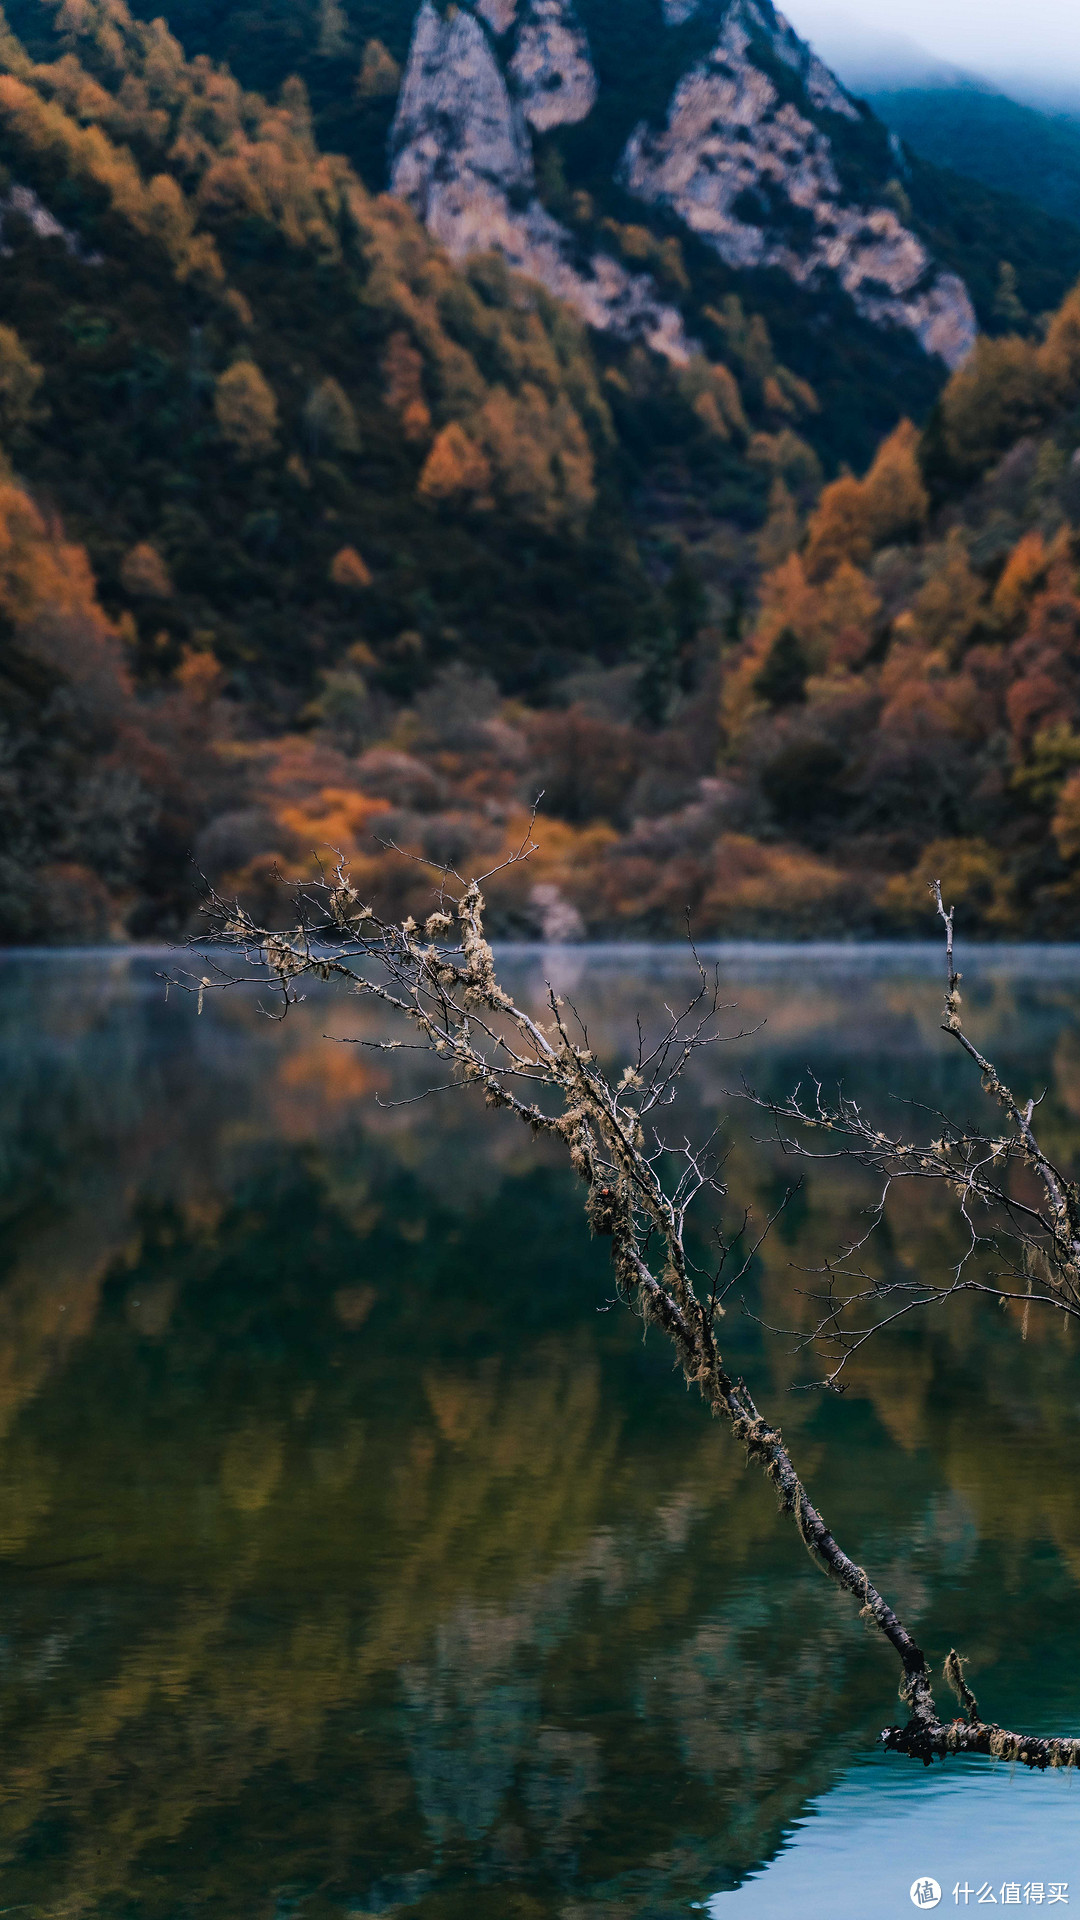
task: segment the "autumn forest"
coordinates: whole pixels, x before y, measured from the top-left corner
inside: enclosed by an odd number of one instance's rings
[[[1080,290],[1080,233],[1047,221],[1041,279],[1002,262],[982,335],[965,366],[896,382],[907,418],[867,373],[857,439],[838,445],[832,365],[719,267],[698,271],[690,242],[605,215],[612,256],[645,264],[674,300],[694,298],[694,349],[684,365],[592,334],[569,308],[486,253],[455,266],[408,209],[320,141],[305,80],[289,76],[269,98],[116,0],[14,8],[0,44],[0,922],[9,943],[169,938],[191,925],[201,875],[270,915],[277,882],[340,850],[382,906],[404,915],[428,898],[427,862],[490,869],[521,841],[538,795],[537,856],[491,885],[495,928],[522,937],[671,936],[690,919],[700,935],[917,934],[930,926],[926,879],[937,874],[984,936],[1075,937],[1080,926]],[[347,74],[352,101],[383,127],[401,67],[383,40],[370,35]]]

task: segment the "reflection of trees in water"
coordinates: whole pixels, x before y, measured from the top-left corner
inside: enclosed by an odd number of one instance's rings
[[[681,1752],[670,1699],[645,1699],[634,1676],[660,1621],[670,1649],[726,1602],[686,1586],[705,1538],[754,1515],[744,1483],[725,1488],[712,1434],[665,1469],[632,1445],[614,1493],[594,1396],[577,1391],[581,1355],[552,1350],[535,1378],[509,1367],[489,1387],[489,1414],[466,1436],[402,1448],[409,1428],[373,1431],[315,1518],[336,1541],[336,1565],[312,1563],[303,1516],[316,1478],[294,1422],[287,1422],[282,1476],[267,1498],[250,1499],[236,1468],[239,1432],[250,1457],[253,1429],[244,1419],[220,1444],[221,1504],[235,1517],[238,1484],[245,1535],[208,1585],[206,1564],[194,1592],[117,1585],[92,1568],[42,1592],[29,1576],[10,1591],[3,1770],[5,1880],[21,1897],[64,1899],[75,1912],[120,1894],[147,1899],[157,1873],[239,1915],[259,1892],[268,1804],[274,1807],[273,1859],[304,1885],[326,1876],[316,1865],[330,1814],[311,1820],[309,1798],[342,1816],[341,1897],[382,1858],[384,1892],[422,1867],[433,1890],[472,1872],[570,1884],[595,1821],[624,1843],[657,1775],[696,1763]],[[595,1636],[605,1647],[596,1732],[560,1676],[588,1670]],[[194,1480],[186,1504],[158,1523],[196,1549],[214,1484]],[[536,1540],[505,1521],[530,1502],[523,1474],[542,1481],[552,1520]],[[727,1826],[723,1780],[695,1808],[701,1826]],[[200,1853],[217,1808],[231,1809],[211,1867]],[[606,1470],[582,1498],[580,1464],[597,1442]],[[770,1822],[746,1836],[745,1865],[770,1844]],[[361,1604],[348,1578],[350,1556],[371,1590]],[[385,1562],[373,1583],[361,1545],[366,1539]],[[625,1780],[619,1748],[635,1745],[635,1781]],[[46,1862],[33,1840],[44,1819],[52,1835]],[[754,1802],[754,1769],[739,1780],[739,1799]],[[61,1542],[61,1531],[38,1542],[43,1559]],[[428,1517],[449,1514],[434,1544]],[[191,1447],[191,1429],[169,1440],[181,1452]],[[153,1568],[152,1533],[137,1558]],[[679,1838],[665,1831],[659,1856]],[[87,1480],[102,1467],[91,1451]]]
[[[736,1876],[771,1850],[781,1827],[843,1762],[842,1728],[877,1728],[879,1659],[840,1611],[821,1628],[822,1589],[727,1443],[656,1391],[651,1351],[594,1307],[609,1289],[600,1255],[580,1245],[576,1198],[510,1130],[464,1103],[375,1110],[355,1055],[328,1051],[318,1005],[276,1029],[234,1001],[196,1020],[116,975],[111,999],[60,960],[46,999],[27,982],[4,1001],[5,1283],[0,1293],[0,1553],[7,1559],[0,1826],[5,1892],[57,1912],[104,1914],[120,1896],[170,1916],[186,1898],[247,1919],[273,1884],[325,1889],[313,1915],[408,1901],[469,1901],[468,1887],[521,1882],[552,1915],[589,1890],[606,1889],[599,1911],[630,1914]],[[1075,1590],[1064,1572],[1039,1622],[1023,1614],[1022,1559],[1052,1541],[1080,1574],[1080,1515],[1075,1498],[1075,1360],[1068,1339],[1034,1322],[1019,1361],[1031,1430],[1018,1426],[1015,1333],[962,1305],[946,1322],[870,1352],[842,1409],[797,1396],[786,1411],[846,1532],[898,1588],[874,1526],[883,1496],[916,1551],[904,1610],[932,1627],[941,1587],[990,1577],[1006,1601],[994,1622],[967,1603],[981,1668],[1023,1637],[1075,1654]],[[851,992],[818,983],[785,1000],[783,1028],[753,1040],[755,1076],[784,1086],[810,1053],[840,1063]],[[888,1025],[908,1086],[950,1093],[930,1029],[937,987],[890,983]],[[626,1047],[634,1005],[661,989],[584,971],[573,995],[605,1048]],[[864,1195],[846,1173],[810,1183],[800,1249],[829,1248]],[[1072,1096],[1060,994],[1040,989],[1031,1025],[1049,1080],[1062,1062],[1060,1127]],[[912,1206],[889,1258],[941,1260],[950,1248],[947,1211]],[[791,1290],[791,1247],[765,1247],[755,1281],[766,1308]],[[732,1320],[748,1364],[784,1385],[791,1361]],[[1017,1047],[1031,1001],[996,982],[990,1011]],[[770,1150],[743,1148],[738,1181],[767,1196],[778,1175]],[[697,1086],[707,1109],[744,1063],[743,1049]],[[873,1497],[843,1440],[856,1420]],[[746,1581],[749,1556],[769,1577]]]
[[[644,1815],[661,1779],[687,1810],[685,1830],[666,1829],[651,1853],[639,1844],[648,1816],[637,1827],[635,1891],[627,1912],[737,1876],[769,1850],[769,1836],[832,1777],[851,1745],[851,1720],[866,1699],[864,1724],[872,1724],[872,1672],[861,1682],[861,1633],[837,1595],[823,1627],[821,1580],[781,1552],[774,1577],[718,1569],[724,1597],[676,1612],[669,1602],[702,1554],[702,1531],[715,1529],[727,1542],[755,1520],[736,1483],[717,1504],[714,1489],[684,1487],[676,1503],[683,1525],[594,1537],[585,1554],[502,1609],[462,1603],[442,1620],[427,1660],[403,1668],[410,1758],[419,1805],[436,1860],[465,1842],[474,1869],[496,1876],[512,1859],[518,1874],[543,1867],[569,1883],[582,1872],[589,1885],[613,1837],[604,1831],[616,1778],[639,1769]],[[545,1718],[543,1658],[568,1662],[592,1600],[595,1630],[613,1635],[627,1664],[623,1723],[615,1746],[582,1727],[554,1729]],[[872,1542],[913,1620],[925,1616],[934,1580],[956,1577],[974,1553],[974,1532],[960,1502],[936,1497],[908,1533],[926,1574],[921,1581],[884,1541]]]
[[[71,1900],[145,1891],[162,1864],[228,1915],[257,1893],[264,1797],[279,1808],[278,1775],[305,1785],[300,1804],[278,1809],[273,1846],[303,1884],[310,1884],[325,1825],[312,1838],[302,1802],[311,1794],[342,1816],[349,1839],[340,1863],[344,1894],[375,1856],[399,1868],[379,1875],[379,1899],[419,1892],[417,1858],[430,1891],[452,1891],[464,1875],[588,1885],[608,1855],[638,1857],[640,1886],[628,1913],[664,1891],[739,1872],[769,1850],[779,1826],[842,1760],[840,1745],[823,1760],[822,1728],[839,1741],[853,1714],[870,1724],[877,1678],[852,1621],[840,1610],[822,1635],[818,1582],[780,1550],[773,1582],[746,1583],[741,1567],[724,1566],[726,1541],[764,1523],[745,1481],[719,1490],[711,1435],[682,1484],[659,1503],[656,1473],[642,1510],[571,1540],[554,1571],[514,1588],[526,1546],[498,1567],[504,1598],[477,1599],[472,1566],[455,1549],[437,1566],[424,1540],[367,1613],[335,1583],[324,1592],[298,1566],[288,1587],[267,1583],[265,1524],[281,1529],[304,1487],[284,1485],[277,1523],[266,1505],[253,1511],[250,1543],[211,1592],[157,1604],[170,1618],[147,1629],[144,1598],[35,1596],[32,1607],[66,1623],[37,1638],[9,1618],[19,1658],[7,1696],[5,1852],[20,1893],[38,1888],[14,1861],[41,1818],[63,1807],[56,1831]],[[454,1470],[477,1485],[460,1505],[475,1512],[507,1464],[493,1464],[488,1426]],[[498,1385],[497,1403],[518,1406],[527,1438],[532,1416],[563,1396],[545,1379],[537,1400],[513,1373]],[[593,1718],[563,1676],[589,1672],[597,1639],[605,1646],[609,1672],[592,1682],[601,1709]],[[197,1857],[214,1806],[228,1807],[229,1840],[212,1875]],[[677,1782],[688,1828],[656,1831],[654,1782]],[[341,1529],[373,1529],[355,1487],[336,1515]],[[629,1471],[648,1480],[648,1461],[632,1458]],[[374,1722],[375,1750],[360,1771]],[[706,1580],[692,1587],[705,1550]],[[390,1446],[366,1469],[385,1468]]]

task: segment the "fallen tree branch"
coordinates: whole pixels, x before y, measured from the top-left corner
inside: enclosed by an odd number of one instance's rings
[[[206,907],[209,942],[242,954],[252,973],[214,965],[206,973],[178,975],[171,983],[199,996],[249,979],[275,986],[283,1018],[299,1000],[304,979],[336,980],[412,1025],[413,1045],[431,1052],[456,1085],[478,1087],[489,1107],[506,1109],[532,1129],[560,1140],[586,1189],[585,1213],[594,1232],[609,1238],[618,1294],[646,1323],[658,1326],[671,1342],[684,1376],[765,1474],[814,1560],[851,1596],[900,1661],[908,1722],[881,1734],[886,1749],[925,1761],[965,1752],[998,1754],[1036,1768],[1080,1765],[1080,1740],[1028,1738],[982,1723],[954,1652],[945,1673],[969,1715],[965,1721],[941,1721],[924,1652],[868,1575],[840,1546],[807,1492],[778,1428],[761,1415],[744,1382],[727,1372],[717,1342],[719,1271],[705,1301],[695,1291],[684,1239],[688,1206],[705,1188],[724,1198],[727,1188],[686,1141],[673,1148],[645,1122],[670,1103],[677,1080],[696,1051],[726,1039],[714,1024],[721,1009],[718,984],[698,961],[698,990],[649,1053],[639,1038],[637,1056],[614,1083],[598,1063],[582,1027],[580,1044],[568,1027],[562,1000],[548,988],[548,1021],[532,1017],[501,987],[484,930],[481,885],[472,880],[455,900],[447,898],[445,870],[438,907],[421,930],[413,920],[391,925],[362,904],[340,855],[332,881],[296,891],[296,924],[284,933],[258,926],[241,906],[210,894]],[[874,1155],[898,1150],[875,1134]],[[394,1052],[403,1042],[391,1039],[366,1043]],[[852,1125],[844,1115],[821,1117],[832,1127]],[[665,1178],[670,1161],[682,1167],[676,1180]]]

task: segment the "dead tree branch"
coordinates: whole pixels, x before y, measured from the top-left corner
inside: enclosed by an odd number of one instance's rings
[[[585,1212],[593,1232],[609,1239],[618,1295],[647,1323],[659,1327],[671,1342],[683,1375],[771,1482],[813,1558],[848,1593],[898,1657],[909,1721],[882,1734],[885,1747],[924,1760],[959,1752],[997,1753],[1035,1767],[1080,1765],[1080,1741],[1031,1739],[978,1720],[973,1698],[963,1689],[967,1721],[941,1721],[924,1652],[864,1569],[843,1550],[808,1494],[778,1427],[761,1414],[745,1384],[727,1370],[716,1340],[724,1290],[719,1272],[704,1300],[695,1289],[685,1239],[688,1208],[704,1189],[726,1195],[718,1170],[687,1142],[672,1151],[651,1125],[654,1113],[670,1105],[680,1076],[699,1049],[721,1043],[719,982],[698,962],[698,988],[682,1011],[668,1010],[668,1026],[651,1051],[640,1041],[635,1059],[615,1082],[604,1072],[578,1023],[582,1044],[573,1036],[560,998],[549,987],[547,1020],[532,1017],[501,987],[485,934],[480,883],[471,880],[454,901],[444,892],[424,926],[386,923],[360,899],[339,856],[332,881],[296,892],[296,924],[284,933],[257,926],[241,906],[208,896],[208,941],[241,956],[247,970],[214,964],[172,982],[198,995],[247,980],[274,986],[284,1017],[309,979],[340,982],[352,995],[376,1004],[411,1027],[412,1045],[431,1052],[454,1085],[478,1087],[489,1107],[506,1109],[532,1129],[560,1141],[586,1189]],[[1063,1247],[1071,1229],[1060,1178],[1038,1153],[1013,1102],[1013,1130],[1002,1151],[1048,1171],[1046,1220]],[[850,1135],[858,1151],[868,1150],[864,1122],[850,1102],[835,1114],[821,1108],[819,1089],[815,1121]],[[988,1181],[986,1152],[972,1150],[962,1162],[965,1191]],[[910,1151],[874,1133],[869,1139],[871,1158],[891,1165]],[[951,1158],[939,1144],[924,1170],[947,1166],[956,1180]],[[798,1105],[774,1111],[788,1119],[808,1118]],[[959,1662],[950,1654],[949,1681],[963,1680]],[[367,1044],[392,1052],[404,1043],[389,1039]]]
[[[983,1294],[1001,1304],[1023,1303],[1026,1318],[1034,1305],[1080,1319],[1080,1185],[1060,1168],[1038,1139],[1035,1121],[1039,1097],[1022,1101],[963,1029],[961,978],[954,958],[954,910],[944,907],[939,882],[931,889],[946,936],[946,986],[942,1027],[980,1071],[982,1090],[999,1109],[1005,1124],[993,1130],[959,1126],[937,1113],[938,1135],[925,1144],[880,1128],[842,1088],[831,1101],[815,1077],[781,1100],[766,1099],[744,1085],[743,1095],[772,1118],[774,1140],[784,1154],[803,1162],[849,1158],[881,1179],[884,1187],[863,1236],[813,1273],[820,1285],[803,1290],[817,1310],[810,1327],[783,1329],[802,1351],[816,1351],[831,1363],[820,1387],[842,1391],[841,1377],[853,1355],[879,1331],[919,1307],[942,1305],[959,1293]],[[899,1181],[942,1183],[955,1197],[966,1232],[965,1249],[946,1278],[901,1274],[875,1280],[861,1265],[851,1265],[882,1220],[889,1191]]]

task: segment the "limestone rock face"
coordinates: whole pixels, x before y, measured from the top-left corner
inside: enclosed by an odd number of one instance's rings
[[[596,103],[598,89],[587,40],[567,0],[531,0],[519,31],[510,67],[529,123],[541,133],[561,124],[573,124],[585,119]]]
[[[838,114],[856,123],[861,116],[832,73],[792,29],[785,16],[771,7],[765,8],[750,0],[742,0],[731,11],[729,18],[732,28],[748,35],[757,34],[779,60],[800,78],[810,102],[820,110]]]
[[[455,253],[455,227],[469,217],[469,205],[532,187],[532,155],[522,110],[511,102],[503,76],[482,25],[461,7],[445,18],[426,0],[418,13],[391,136],[391,189],[414,206],[431,230]]]
[[[734,268],[778,268],[804,287],[833,275],[867,322],[906,329],[951,368],[963,362],[975,339],[975,316],[963,281],[938,267],[892,203],[855,202],[842,186],[835,141],[866,116],[768,0],[662,0],[664,19],[672,30],[694,21],[716,29],[712,49],[677,82],[663,126],[641,122],[628,138],[617,169],[618,185],[640,202],[680,221]],[[535,189],[532,135],[586,120],[597,104],[598,86],[587,39],[571,0],[478,0],[440,13],[431,0],[421,0],[391,138],[391,191],[408,201],[454,258],[497,249],[514,268],[568,301],[596,329],[643,340],[679,364],[693,354],[680,313],[647,272],[632,271],[600,246],[584,253],[579,239],[541,204]]]
[[[573,237],[541,204],[535,195],[532,150],[521,99],[513,99],[481,21],[461,8],[444,18],[425,0],[417,17],[408,65],[391,136],[391,190],[410,204],[455,259],[498,250],[512,267],[568,301],[595,329],[642,340],[678,364],[690,359],[690,351],[679,310],[662,300],[650,276],[630,273],[612,257],[599,251],[586,262],[579,261]],[[545,0],[533,0],[532,12],[543,25]],[[572,85],[579,103],[583,84],[579,77]],[[563,22],[569,10],[552,0]]]
[[[496,36],[501,36],[509,31],[515,20],[517,8],[516,0],[477,0],[476,10],[487,22]]]
[[[101,264],[102,255],[85,253],[80,236],[62,224],[32,188],[14,183],[4,195],[0,195],[0,242],[2,238],[4,216],[9,213],[17,214],[27,221],[39,238],[61,240],[70,256],[82,259],[87,264]],[[11,249],[0,244],[0,254],[10,255]]]
[[[751,54],[755,35],[765,39],[776,56],[798,73],[808,97],[821,109],[857,119],[858,113],[826,69],[801,44],[786,23],[751,0],[737,0],[727,13],[713,51],[679,82],[661,132],[641,123],[630,138],[620,165],[621,184],[642,201],[669,209],[735,268],[779,267],[801,285],[828,271],[836,276],[864,319],[911,329],[927,353],[938,354],[952,368],[964,361],[974,342],[977,322],[965,286],[955,274],[936,271],[925,248],[889,205],[857,206],[844,201],[829,135],[785,99]]]
[[[809,98],[815,106],[858,121],[858,112],[831,72],[793,30],[784,15],[770,5],[761,8],[750,1],[742,10],[746,22],[774,56],[799,75]],[[718,20],[741,11],[738,2],[729,10],[728,0],[661,0],[665,24],[678,27],[695,17],[715,15]]]

